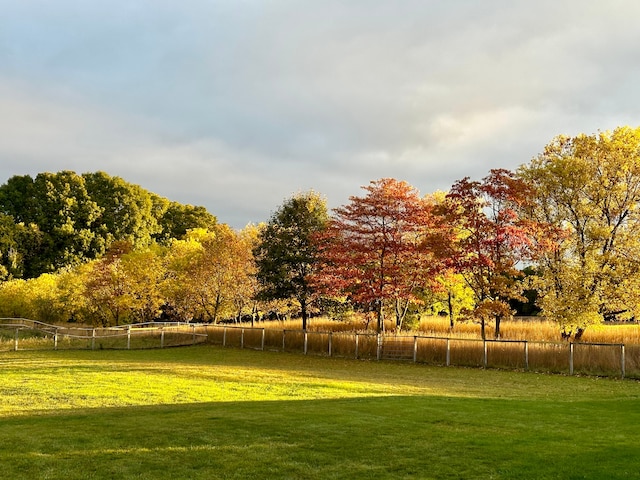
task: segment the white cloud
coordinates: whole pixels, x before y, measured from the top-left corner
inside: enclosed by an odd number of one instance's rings
[[[80,171],[104,170],[178,201],[201,204],[235,226],[264,220],[290,193],[311,188],[326,194],[332,206],[360,193],[360,186],[386,175],[408,180],[424,193],[445,188],[463,176],[480,177],[493,167],[514,168],[532,158],[555,134],[586,132],[639,123],[640,31],[634,22],[640,13],[640,3],[633,0],[512,2],[503,0],[441,2],[418,0],[381,1],[369,0],[308,2],[204,0],[91,3],[0,1],[4,22],[0,37],[0,171],[3,176],[69,168]]]

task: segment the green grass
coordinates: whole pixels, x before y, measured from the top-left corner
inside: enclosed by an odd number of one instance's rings
[[[432,367],[386,362],[370,362],[201,346],[181,349],[131,351],[0,352],[0,477],[20,479],[97,479],[101,478],[174,479],[357,479],[448,478],[463,479],[593,479],[640,478],[640,457],[637,453],[640,436],[640,382],[474,369]]]

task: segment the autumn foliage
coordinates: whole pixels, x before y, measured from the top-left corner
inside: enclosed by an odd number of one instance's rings
[[[532,240],[537,237],[536,229],[540,224],[529,222],[520,214],[531,197],[531,189],[511,171],[496,168],[480,181],[475,181],[465,178],[455,183],[447,196],[443,211],[442,220],[451,230],[451,242],[447,258],[456,271],[460,273],[474,293],[475,308],[467,314],[480,321],[482,337],[484,337],[486,321],[495,320],[495,337],[500,335],[500,320],[512,316],[509,300],[521,300],[523,287],[519,280],[523,276],[517,267],[520,262],[534,260],[537,244]]]
[[[78,321],[106,325],[158,319],[216,322],[271,314],[301,316],[303,330],[312,315],[338,309],[363,311],[383,331],[385,318],[393,318],[398,330],[426,312],[448,314],[452,330],[460,317],[479,323],[483,338],[489,321],[498,337],[501,325],[529,297],[546,318],[557,322],[564,338],[578,340],[589,325],[607,320],[632,320],[640,317],[640,129],[622,127],[611,132],[554,138],[535,159],[515,171],[495,168],[479,181],[466,177],[455,182],[448,192],[423,196],[409,183],[388,177],[372,181],[346,204],[328,212],[324,198],[313,192],[294,195],[278,208],[267,223],[236,232],[200,207],[182,206],[103,173],[77,175],[71,172],[11,178],[0,190],[0,315],[29,317],[49,321]]]
[[[317,237],[323,265],[315,280],[326,294],[345,297],[354,304],[376,313],[378,329],[383,329],[384,307],[392,307],[395,313],[396,324],[399,328],[411,301],[417,300],[415,290],[430,282],[438,270],[439,264],[434,257],[429,243],[434,225],[434,219],[429,205],[409,183],[384,177],[362,188],[368,193],[363,197],[350,196],[350,203],[335,210],[327,230]]]

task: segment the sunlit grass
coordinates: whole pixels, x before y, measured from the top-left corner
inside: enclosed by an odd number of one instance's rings
[[[637,455],[640,385],[636,382],[475,369],[430,367],[408,363],[372,362],[203,346],[180,349],[129,351],[0,352],[0,461],[3,479],[69,479],[136,478],[145,479],[278,478],[305,479],[490,478],[499,479],[633,478],[640,469],[640,459]]]

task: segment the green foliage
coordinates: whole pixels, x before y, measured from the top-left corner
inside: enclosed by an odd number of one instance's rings
[[[262,300],[295,299],[300,305],[304,330],[308,317],[308,307],[315,293],[309,279],[318,264],[318,247],[313,237],[326,228],[328,221],[326,201],[314,191],[295,195],[283,203],[260,232],[258,236],[258,242],[253,252],[256,259],[257,275],[260,289],[259,296]]]
[[[40,173],[34,179],[27,175],[13,177],[0,187],[0,279],[16,277],[31,278],[102,257],[114,242],[127,242],[135,249],[146,249],[157,239],[168,242],[173,238],[182,237],[188,229],[214,226],[217,220],[203,208],[171,202],[140,187],[102,172],[79,174],[69,171],[55,173]]]
[[[183,239],[189,230],[202,229],[213,230],[217,223],[216,217],[209,213],[204,207],[198,206],[186,205],[175,202],[170,202],[166,210],[159,219],[160,229],[161,233],[156,236],[160,241],[166,242],[172,239]]]
[[[64,266],[77,264],[96,255],[95,233],[90,228],[100,212],[100,208],[89,196],[83,178],[70,171],[64,171],[56,174],[48,173],[40,173],[32,180],[29,176],[13,177],[4,185],[0,187],[0,213],[11,216],[18,225],[35,225],[40,235],[36,244],[29,245],[36,250],[30,252],[22,251],[23,270],[25,277],[34,277],[44,272],[52,272]]]
[[[158,234],[161,230],[154,209],[153,195],[139,186],[131,184],[118,177],[112,177],[103,172],[83,173],[82,177],[85,181],[88,192],[91,198],[100,207],[100,213],[92,224],[92,230],[97,234],[96,246],[102,255],[114,241],[125,241],[129,243],[135,248],[141,248],[149,245],[153,236]]]

